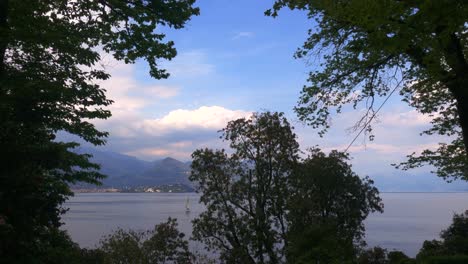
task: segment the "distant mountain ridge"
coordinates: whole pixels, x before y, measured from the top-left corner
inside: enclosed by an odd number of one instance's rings
[[[170,157],[154,161],[153,162],[141,160],[135,157],[113,152],[97,150],[92,148],[81,148],[76,151],[79,153],[87,153],[92,155],[91,161],[100,165],[101,167],[100,171],[108,177],[102,181],[102,187],[110,187],[119,188],[145,186],[151,186],[173,184],[183,184],[191,186],[188,176],[190,171],[190,164],[182,162]],[[91,187],[84,185],[78,185],[81,187]]]
[[[92,148],[81,147],[76,151],[79,153],[88,153],[93,155],[92,161],[101,165],[101,172],[108,176],[103,182],[102,187],[106,188],[111,187],[118,188],[162,185],[173,184],[183,184],[189,187],[194,187],[188,178],[190,171],[190,166],[191,162],[183,162],[173,158],[169,157],[160,160],[148,161],[141,160],[135,157],[108,151],[103,151]],[[385,174],[373,175],[369,175],[375,182],[375,186],[382,192],[464,192],[468,191],[468,182],[458,181],[449,184],[442,179],[433,175],[425,173],[421,174],[416,173],[412,174],[398,170],[394,170]],[[88,187],[93,188],[94,186],[79,183],[78,187]]]

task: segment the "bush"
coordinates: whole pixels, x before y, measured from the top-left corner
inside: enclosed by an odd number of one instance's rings
[[[188,241],[184,238],[184,234],[178,231],[177,227],[177,223],[175,219],[169,218],[166,222],[155,226],[154,230],[146,232],[139,232],[131,230],[127,231],[120,229],[105,238],[101,241],[101,247],[98,249],[103,252],[104,258],[104,263],[126,263],[130,264],[137,263],[190,263],[194,256],[188,251]],[[98,252],[95,256],[100,257]]]
[[[468,256],[464,256],[461,255],[457,256],[441,256],[429,257],[426,259],[420,262],[422,264],[467,264],[468,262]]]

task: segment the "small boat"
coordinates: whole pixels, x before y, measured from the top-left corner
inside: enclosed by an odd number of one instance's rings
[[[186,213],[190,213],[190,211],[189,198],[187,197],[185,206],[186,210]]]

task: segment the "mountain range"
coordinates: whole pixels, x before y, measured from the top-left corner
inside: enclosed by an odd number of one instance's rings
[[[182,184],[192,186],[188,178],[190,168],[190,162],[182,162],[173,158],[168,157],[160,160],[150,161],[141,160],[134,157],[118,153],[106,151],[102,151],[90,148],[79,148],[78,153],[88,153],[92,155],[91,161],[101,166],[100,172],[108,176],[102,182],[102,187],[109,187],[122,188],[127,187],[150,186],[173,184]],[[79,186],[82,187],[90,187],[88,186]]]
[[[94,148],[85,148],[83,147],[78,150],[79,153],[88,153],[93,155],[92,161],[101,165],[101,173],[109,176],[103,182],[103,187],[113,187],[118,188],[162,185],[173,184],[183,184],[189,187],[193,187],[188,178],[190,170],[190,162],[183,162],[170,157],[153,161],[146,161],[130,156],[114,152],[98,150]],[[434,175],[426,173],[411,173],[395,170],[390,172],[377,175],[369,175],[374,181],[379,190],[383,192],[441,192],[468,191],[468,183],[464,181],[457,181],[449,183]],[[94,187],[87,185],[78,185],[78,187]]]

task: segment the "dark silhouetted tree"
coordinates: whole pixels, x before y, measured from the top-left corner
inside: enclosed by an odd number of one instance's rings
[[[143,263],[141,264],[152,263],[169,263],[182,264],[191,263],[193,256],[188,249],[188,241],[184,238],[184,234],[178,231],[176,220],[169,218],[167,222],[156,225],[154,229],[147,232],[127,231],[119,229],[110,235],[101,240],[101,245],[99,249],[104,254],[104,263],[120,263],[124,264]]]
[[[393,251],[389,252],[385,249],[380,247],[375,247],[361,251],[358,257],[357,262],[359,264],[416,264],[416,260],[409,257],[400,251]]]
[[[357,263],[362,264],[388,264],[387,251],[387,250],[380,247],[375,247],[364,251],[359,255]]]
[[[349,155],[336,151],[332,151],[327,155],[317,148],[312,148],[308,157],[298,165],[291,179],[291,189],[288,210],[288,236],[289,244],[288,260],[292,263],[341,263],[345,261],[353,261],[358,251],[364,243],[363,239],[365,228],[363,222],[371,212],[383,212],[383,206],[377,189],[373,185],[373,181],[368,178],[361,178],[352,171],[351,166],[347,163]]]
[[[435,165],[439,176],[468,179],[468,92],[466,88],[468,81],[468,3],[462,0],[418,1],[371,1],[353,0],[349,1],[327,0],[308,1],[304,0],[278,0],[266,14],[276,17],[283,7],[305,11],[312,20],[308,38],[296,54],[297,59],[317,55],[320,59],[316,69],[309,74],[308,84],[304,87],[296,110],[300,118],[315,128],[321,128],[320,135],[329,128],[331,111],[340,112],[345,105],[350,105],[355,108],[363,104],[367,111],[357,123],[356,128],[372,131],[370,122],[383,98],[389,96],[401,86],[400,93],[404,101],[421,113],[433,115],[432,127],[423,133],[428,135],[437,134],[449,136],[453,141],[449,144],[441,143],[437,150],[426,150],[419,156],[414,154],[409,156],[408,162],[401,165],[407,169],[429,164]]]
[[[90,120],[95,119],[107,119],[111,113],[103,107],[112,103],[105,97],[105,92],[97,83],[110,77],[98,64],[100,60],[99,50],[127,63],[133,63],[140,58],[146,60],[150,67],[150,75],[155,78],[165,78],[169,75],[157,65],[158,59],[172,59],[176,54],[173,41],[165,41],[165,35],[158,30],[161,26],[181,29],[191,17],[199,13],[199,9],[193,7],[195,0],[134,0],[64,1],[48,0],[40,1],[0,0],[0,123],[2,127],[0,134],[0,242],[0,258],[28,258],[36,260],[35,256],[46,254],[41,245],[49,232],[60,225],[60,215],[64,210],[61,205],[71,193],[68,185],[78,182],[97,183],[104,177],[97,171],[98,166],[89,161],[89,155],[71,152],[78,144],[71,142],[61,142],[55,139],[58,131],[65,131],[95,145],[104,145],[107,133],[97,130]]]
[[[206,206],[206,211],[202,212],[193,222],[194,227],[193,234],[194,238],[205,243],[208,249],[218,252],[221,259],[227,263],[283,263],[285,259],[285,251],[287,227],[286,222],[286,204],[289,191],[287,181],[298,158],[299,146],[288,122],[281,113],[273,113],[255,113],[250,119],[243,118],[229,122],[226,128],[222,130],[222,138],[229,142],[233,153],[229,154],[222,150],[200,149],[191,154],[193,159],[190,180],[194,182],[197,187],[197,192],[201,193],[200,202]]]
[[[209,250],[215,251],[225,263],[317,263],[329,263],[355,260],[358,247],[361,243],[364,230],[363,221],[370,212],[383,210],[377,190],[367,178],[361,179],[352,171],[350,165],[346,163],[347,155],[333,150],[328,156],[316,148],[311,150],[310,156],[302,162],[299,157],[299,146],[291,127],[281,113],[254,113],[250,119],[243,118],[229,122],[221,137],[229,143],[232,151],[204,149],[197,150],[192,154],[193,160],[190,178],[197,187],[197,192],[201,193],[200,202],[206,206],[206,211],[193,221],[194,227],[193,235],[195,239],[204,242]]]
[[[392,251],[387,254],[388,262],[390,264],[415,264],[416,262],[416,260],[407,256],[407,255],[400,251]]]
[[[454,214],[452,224],[446,229],[441,232],[441,241],[437,240],[425,241],[420,251],[417,256],[417,259],[423,261],[435,257],[456,256],[460,256],[459,259],[463,259],[468,262],[468,211],[461,214]]]

